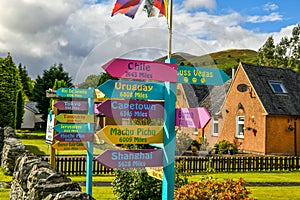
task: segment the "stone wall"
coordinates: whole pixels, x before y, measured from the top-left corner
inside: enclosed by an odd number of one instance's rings
[[[9,173],[13,174],[10,193],[10,200],[63,200],[71,200],[75,199],[82,200],[93,200],[94,198],[85,193],[81,192],[81,188],[78,183],[73,182],[63,174],[58,172],[48,163],[43,161],[37,156],[25,150],[25,146],[16,138],[16,134],[12,128],[0,128],[0,149],[3,145],[1,160],[1,167],[5,169]]]

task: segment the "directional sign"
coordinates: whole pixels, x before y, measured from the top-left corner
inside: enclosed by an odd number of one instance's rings
[[[88,109],[88,102],[86,101],[60,101],[54,104],[54,106],[60,110],[65,110],[80,111],[84,111]]]
[[[60,133],[93,133],[94,131],[94,125],[84,124],[58,124],[54,126],[54,130]]]
[[[200,108],[180,108],[176,109],[176,126],[190,127],[193,128],[204,128],[207,124],[211,118],[211,117],[206,108],[202,107]]]
[[[100,112],[104,113],[107,117],[118,118],[163,118],[164,114],[164,103],[162,102],[136,101],[138,100],[106,100],[106,101],[99,105],[97,108]]]
[[[94,98],[94,89],[87,89],[71,88],[58,88],[60,89],[56,90],[56,94],[57,94],[61,97],[78,98]]]
[[[188,66],[178,66],[178,82],[181,83],[195,84],[208,85],[221,85],[226,82],[229,78],[227,74],[222,70],[217,68],[207,68]]]
[[[101,138],[109,143],[116,144],[142,144],[159,143],[163,143],[163,127],[161,126],[107,126],[103,128],[103,129],[96,133]]]
[[[125,59],[115,58],[110,61],[103,66],[102,67],[104,70],[114,77],[119,78],[123,78],[143,80],[154,80],[158,81],[177,82],[177,65],[175,64],[164,63],[158,62],[154,62],[139,60],[129,60]]]
[[[54,144],[51,146],[57,150],[86,150],[86,148],[85,143],[79,142],[58,142]]]
[[[92,133],[58,133],[60,134],[56,134],[54,138],[59,141],[64,142],[84,142],[91,141],[92,143],[94,136],[94,134]]]
[[[163,174],[162,175],[163,171],[163,168],[161,167],[147,167],[145,168],[149,176],[153,177],[157,179],[162,180]]]
[[[160,83],[146,82],[133,81],[115,80],[109,80],[104,83],[97,88],[104,93],[104,94],[110,98],[120,98],[131,99],[152,100],[162,100],[164,96],[164,85]]]
[[[99,162],[103,165],[108,168],[134,168],[155,167],[162,166],[163,154],[163,150],[161,149],[155,150],[157,149],[144,149],[140,150],[107,150],[103,153],[94,159]]]
[[[60,114],[56,116],[56,120],[63,123],[94,123],[94,115],[88,114]]]

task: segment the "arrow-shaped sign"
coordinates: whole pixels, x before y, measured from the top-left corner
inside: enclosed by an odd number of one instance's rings
[[[142,144],[159,143],[163,143],[163,127],[161,126],[106,126],[98,132],[96,134],[104,140],[109,143],[116,144]]]
[[[54,144],[51,146],[57,150],[86,150],[86,146],[85,143],[79,142],[58,142]]]
[[[54,126],[54,130],[60,133],[93,133],[94,131],[94,124],[62,124],[58,124]]]
[[[98,87],[98,89],[104,93],[104,94],[110,98],[118,98],[131,99],[152,100],[162,100],[164,97],[164,85],[160,83],[146,82],[133,81],[115,80],[107,80],[107,81]]]
[[[211,117],[206,108],[202,107],[200,108],[180,108],[176,109],[176,126],[190,127],[193,128],[204,128],[207,124],[211,118]]]
[[[56,116],[56,120],[62,123],[94,123],[94,115],[88,114],[60,114]]]
[[[86,101],[60,101],[54,104],[54,106],[60,110],[65,110],[80,111],[84,111],[88,109],[88,102]]]
[[[60,89],[56,90],[56,95],[57,93],[60,97],[77,98],[94,98],[94,89],[87,89],[71,88],[58,88]]]
[[[162,166],[163,154],[163,153],[162,149],[144,149],[140,150],[107,150],[103,153],[94,159],[103,165],[108,168],[134,168],[155,167]]]
[[[56,134],[54,138],[59,141],[64,142],[88,142],[88,141],[92,142],[94,137],[94,134],[92,133],[58,133],[60,134]]]
[[[118,118],[163,118],[164,114],[164,103],[162,102],[136,101],[138,100],[106,100],[106,101],[99,105],[97,108],[100,112],[104,113],[107,117]]]
[[[175,64],[166,63],[158,62],[154,62],[139,60],[129,60],[125,59],[115,58],[110,61],[103,66],[102,67],[104,70],[114,77],[119,78],[124,78],[142,80],[154,80],[158,81],[177,82],[177,65]]]
[[[195,84],[208,85],[221,85],[225,83],[226,81],[230,79],[226,73],[222,70],[217,68],[207,68],[188,66],[178,66],[178,82],[181,83]]]

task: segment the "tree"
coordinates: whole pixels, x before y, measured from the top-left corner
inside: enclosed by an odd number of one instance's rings
[[[98,86],[102,84],[108,80],[114,80],[118,79],[111,76],[111,75],[105,72],[101,74],[100,73],[100,77],[98,82]]]
[[[33,100],[37,103],[37,107],[40,111],[43,116],[42,117],[46,123],[46,121],[48,113],[48,109],[50,105],[50,99],[46,97],[46,90],[53,87],[56,79],[60,81],[63,80],[65,81],[67,87],[71,87],[72,85],[72,78],[68,76],[70,75],[68,73],[63,70],[62,64],[57,65],[55,64],[51,66],[49,70],[44,70],[43,75],[42,77],[38,76],[36,79],[36,81],[35,85],[33,89]]]
[[[21,125],[23,121],[23,116],[25,111],[24,110],[24,94],[22,90],[18,90],[17,94],[16,105],[15,112],[17,113],[15,114],[16,120],[16,124],[15,128],[20,129],[21,127]]]
[[[274,43],[273,36],[270,36],[267,40],[265,44],[260,48],[258,54],[259,60],[259,64],[267,66],[275,66],[285,68],[289,68],[299,72],[300,68],[300,24],[298,24],[298,25],[294,27],[292,31],[292,35],[290,38],[286,37],[281,38],[280,42],[279,43],[275,45]]]
[[[0,58],[0,111],[1,109],[0,116],[0,127],[10,126],[11,127],[15,128],[16,122],[16,112],[17,96],[19,91],[22,91],[22,87],[18,70],[15,65],[9,53],[8,54],[6,58]],[[20,110],[24,110],[24,104],[21,103],[21,105],[18,104]]]
[[[29,77],[26,69],[26,66],[23,67],[22,64],[19,64],[18,68],[19,72],[22,85],[23,86],[23,90],[26,96],[25,99],[28,101],[32,100],[32,93],[33,87],[31,78]]]
[[[86,78],[84,82],[78,85],[79,88],[83,88],[86,89],[90,87],[96,88],[98,85],[99,80],[101,75],[97,75],[91,74],[93,75],[90,75]]]

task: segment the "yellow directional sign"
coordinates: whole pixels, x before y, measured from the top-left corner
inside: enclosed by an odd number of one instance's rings
[[[54,144],[51,146],[57,150],[86,150],[86,144],[81,142],[58,142]]]
[[[145,168],[149,176],[153,177],[157,179],[162,180],[162,178],[163,174],[162,176],[163,168],[161,167],[147,167]]]
[[[161,126],[136,126],[132,125],[134,126],[107,126],[102,129],[96,133],[98,136],[108,143],[113,144],[144,144],[159,143],[163,143],[163,127]]]
[[[62,123],[94,123],[94,115],[88,114],[60,114],[56,116],[56,120]]]

